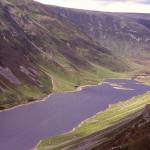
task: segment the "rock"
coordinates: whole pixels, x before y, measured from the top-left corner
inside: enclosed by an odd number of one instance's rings
[[[145,122],[150,122],[150,104],[146,105],[146,106],[143,113],[143,118],[147,121]]]
[[[16,85],[20,85],[21,83],[18,78],[17,78],[11,70],[10,68],[4,68],[0,66],[0,75],[1,75],[5,78],[12,83]]]

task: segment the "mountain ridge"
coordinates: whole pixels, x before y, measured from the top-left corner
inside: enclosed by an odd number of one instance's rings
[[[145,51],[149,51],[149,40],[150,32],[149,28],[150,20],[149,14],[119,13],[111,13],[105,12],[91,11],[71,9],[56,7],[51,7],[51,11],[52,11],[67,17],[73,22],[83,31],[94,38],[99,42],[105,47],[111,50],[116,53],[127,55],[133,56],[144,55],[145,57]]]

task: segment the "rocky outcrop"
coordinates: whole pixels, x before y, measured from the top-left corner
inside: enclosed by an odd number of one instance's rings
[[[20,85],[21,83],[17,78],[12,72],[9,68],[4,68],[0,66],[0,75],[1,75],[5,78],[10,82],[16,85]]]
[[[149,104],[147,105],[146,106],[144,110],[143,115],[143,116],[146,121],[146,122],[150,122],[150,104]]]

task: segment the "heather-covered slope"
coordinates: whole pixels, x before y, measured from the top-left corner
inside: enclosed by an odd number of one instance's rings
[[[120,59],[112,55],[110,51],[100,45],[95,41],[82,32],[67,18],[50,11],[50,7],[39,4],[30,0],[23,0],[19,1],[15,0],[2,0],[0,3],[0,71],[0,108],[2,109],[35,100],[47,95],[49,93],[55,91],[71,90],[81,85],[88,84],[94,84],[106,77],[116,77],[121,75],[114,72],[115,71],[123,71],[128,70],[129,67]]]
[[[52,6],[51,11],[66,17],[68,18],[78,26],[80,30],[84,31],[86,33],[91,36],[104,46],[111,50],[117,54],[127,56],[132,56],[136,57],[143,56],[147,56],[147,52],[149,52],[150,50],[150,14],[140,14],[120,13],[116,13],[98,12],[82,10],[69,9],[65,8],[53,7]]]

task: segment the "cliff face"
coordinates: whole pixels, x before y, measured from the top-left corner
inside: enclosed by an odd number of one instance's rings
[[[99,67],[103,67],[108,69],[111,73],[111,70],[119,71],[123,71],[128,68],[125,64],[106,49],[86,34],[78,29],[69,19],[54,12],[49,11],[51,7],[40,4],[30,0],[23,0],[19,1],[15,0],[4,0],[0,2],[0,73],[0,103],[1,109],[34,100],[44,96],[53,91],[69,90],[80,85],[88,83],[90,84],[98,82],[95,78]]]
[[[51,7],[51,11],[55,12],[70,19],[78,28],[94,38],[105,47],[106,47],[114,52],[118,54],[129,56],[134,56],[145,55],[145,51],[150,51],[150,15],[148,14],[133,14],[113,13],[95,12],[80,10],[67,9],[56,7],[52,8]]]

